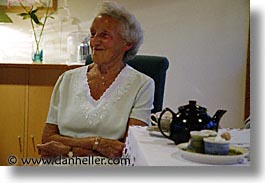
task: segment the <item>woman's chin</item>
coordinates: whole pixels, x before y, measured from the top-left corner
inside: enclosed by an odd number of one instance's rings
[[[97,54],[92,54],[92,58],[93,62],[97,64],[102,62],[103,59],[102,56],[101,56]]]

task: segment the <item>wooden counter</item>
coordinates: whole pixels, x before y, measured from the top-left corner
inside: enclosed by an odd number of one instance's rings
[[[47,68],[55,69],[53,68],[61,69],[65,69],[67,70],[82,66],[84,65],[82,64],[72,64],[60,63],[56,64],[48,63],[33,63],[29,62],[21,63],[10,63],[0,62],[0,67],[4,67],[21,68],[33,68],[40,69],[45,68],[49,69]]]
[[[48,111],[50,98],[55,84],[58,78],[64,71],[82,66],[82,65],[51,64],[12,63],[0,63],[0,126],[1,124],[0,133],[0,145],[1,149],[0,154],[0,165],[9,165],[7,160],[9,156],[16,156],[18,159],[22,157],[39,157],[37,152],[36,145],[37,144],[41,143],[41,138]],[[21,161],[18,161],[17,165],[21,165]]]

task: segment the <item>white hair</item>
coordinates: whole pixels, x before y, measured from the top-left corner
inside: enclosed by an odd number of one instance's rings
[[[125,61],[133,59],[137,53],[140,47],[143,42],[143,32],[140,24],[134,15],[132,14],[122,6],[121,5],[114,2],[105,1],[100,4],[97,16],[108,16],[113,18],[119,21],[121,26],[121,31],[120,33],[123,39],[127,42],[133,44],[133,47],[125,53],[123,60]]]

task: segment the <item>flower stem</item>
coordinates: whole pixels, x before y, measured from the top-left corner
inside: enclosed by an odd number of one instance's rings
[[[34,38],[36,45],[36,51],[38,55],[39,49],[39,43],[38,42],[36,33],[32,18],[29,20],[31,20],[31,24],[34,36]],[[24,6],[22,2],[19,2],[19,3],[21,6],[25,11],[25,12],[29,13],[25,6]],[[33,7],[34,6],[32,6],[31,11]]]
[[[39,38],[38,40],[37,36],[36,31],[33,20],[34,19],[30,18],[31,20],[31,26],[33,31],[35,43],[36,43],[36,54],[39,54],[39,46],[43,33],[44,29],[48,16],[49,7],[51,2],[51,0],[49,0],[48,3],[45,13],[44,20],[43,24],[40,25],[42,25],[41,30],[38,36]],[[22,2],[19,2],[19,3],[21,6],[29,16],[33,8],[33,4],[30,11],[28,11]]]
[[[37,49],[38,51],[39,44],[41,40],[41,39],[44,29],[48,16],[49,7],[51,2],[51,0],[49,0],[48,3],[45,14],[44,21],[42,25],[42,28],[39,36],[39,40],[37,44]]]

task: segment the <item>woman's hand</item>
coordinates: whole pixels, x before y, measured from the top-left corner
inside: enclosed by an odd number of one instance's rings
[[[67,155],[70,150],[70,146],[67,146],[60,142],[55,141],[51,141],[44,144],[37,144],[38,152],[42,157],[52,157],[63,156],[67,156]]]
[[[97,147],[98,148],[94,149],[103,155],[109,158],[121,157],[123,149],[125,145],[125,144],[117,140],[116,140],[101,138]]]

